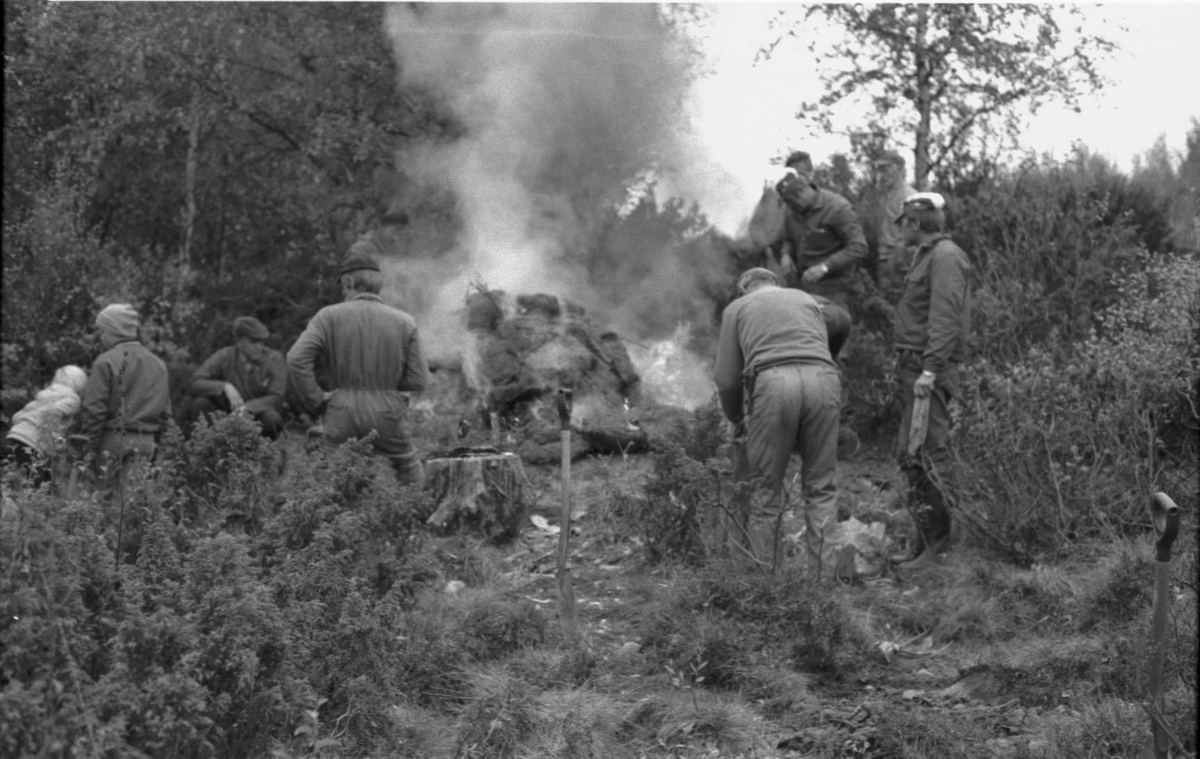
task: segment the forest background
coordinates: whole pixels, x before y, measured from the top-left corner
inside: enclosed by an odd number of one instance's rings
[[[231,319],[249,313],[271,326],[275,347],[286,349],[315,311],[337,299],[336,264],[359,234],[374,232],[389,245],[389,297],[421,316],[435,352],[454,341],[453,314],[473,283],[567,294],[634,341],[679,339],[703,374],[718,311],[738,270],[757,261],[744,239],[710,225],[704,208],[659,192],[688,185],[679,167],[695,157],[695,144],[677,137],[678,93],[703,62],[679,31],[679,10],[642,6],[628,17],[601,7],[585,11],[588,34],[536,46],[543,58],[503,67],[545,21],[569,26],[578,10],[552,8],[534,23],[524,10],[336,3],[63,4],[24,0],[5,4],[5,74],[2,323],[0,327],[0,400],[10,416],[64,363],[91,364],[93,314],[106,303],[128,300],[142,312],[144,342],[168,362],[177,408],[189,373],[212,351],[228,343]],[[1200,416],[1200,121],[1193,123],[1182,156],[1153,144],[1129,174],[1081,147],[1068,159],[1001,160],[995,146],[1014,135],[998,110],[947,94],[945,118],[967,120],[966,131],[925,132],[941,144],[888,140],[899,102],[924,98],[918,66],[912,88],[889,83],[876,120],[854,133],[852,151],[820,166],[820,181],[855,202],[873,240],[877,232],[873,160],[890,147],[917,151],[928,186],[947,195],[954,237],[973,260],[976,318],[958,447],[980,538],[1022,567],[1069,554],[1077,545],[1145,534],[1145,494],[1162,489],[1180,501],[1194,546]],[[890,308],[897,282],[864,279],[858,333],[845,363],[850,424],[868,444],[886,440],[896,422],[889,377]],[[884,40],[889,19],[845,17],[844,28]],[[533,78],[545,92],[481,105],[471,95],[511,92]],[[1055,83],[1045,67],[1025,71],[1048,82],[1047,97],[1069,97],[1074,84]],[[551,79],[536,78],[566,50],[578,59]],[[486,39],[462,31],[471,24],[507,33]],[[213,543],[205,560],[239,563]],[[849,73],[830,93],[863,85]],[[1033,60],[1053,53],[1052,46],[1022,51]],[[1000,74],[1017,59],[999,49]],[[97,659],[88,666],[106,673],[112,661]],[[571,107],[544,111],[555,98]]]

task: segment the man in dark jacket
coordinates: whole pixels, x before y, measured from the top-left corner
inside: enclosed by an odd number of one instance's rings
[[[219,349],[194,374],[188,389],[193,415],[210,414],[216,411],[247,414],[261,425],[263,434],[274,441],[283,429],[282,409],[287,387],[287,370],[283,355],[264,344],[270,333],[260,321],[250,316],[239,316],[233,323],[234,345]]]
[[[92,463],[100,491],[107,495],[118,485],[124,486],[130,472],[137,466],[150,462],[156,451],[158,438],[172,417],[166,364],[138,341],[139,315],[129,304],[113,304],[103,309],[96,318],[96,325],[104,351],[94,362],[81,398],[78,434],[86,460]]]
[[[829,350],[823,316],[815,299],[805,292],[777,286],[774,273],[757,267],[742,274],[738,284],[740,295],[723,312],[714,373],[720,403],[727,418],[736,426],[745,425],[747,454],[754,473],[766,479],[772,501],[765,514],[767,529],[779,523],[773,518],[789,507],[783,487],[785,473],[792,451],[798,450],[802,458],[801,483],[810,565],[818,564],[824,535],[836,522],[836,493],[835,478],[841,390],[839,376]]]
[[[945,233],[944,199],[938,193],[917,193],[906,200],[899,220],[906,244],[914,250],[894,319],[894,345],[897,351],[896,387],[903,409],[899,445],[899,462],[909,481],[909,505],[918,531],[907,560],[929,561],[942,549],[950,538],[952,493],[947,437],[951,426],[950,401],[960,393],[960,367],[967,355],[970,325],[969,264],[967,256]],[[909,441],[916,398],[929,398],[926,438],[914,454],[909,453]]]
[[[850,331],[850,302],[859,292],[855,269],[867,259],[868,247],[861,224],[849,202],[839,194],[818,187],[813,180],[812,161],[806,153],[797,152],[788,159],[789,172],[775,187],[788,210],[781,244],[778,253],[783,284],[803,290],[817,297],[826,313],[832,354],[836,358]],[[831,302],[840,312],[830,307]]]
[[[380,252],[370,237],[353,244],[340,271],[344,301],[318,311],[286,356],[296,391],[307,409],[314,414],[323,413],[323,434],[325,443],[334,445],[375,432],[373,447],[389,459],[400,483],[419,485],[423,482],[423,470],[417,452],[410,439],[406,421],[408,400],[403,392],[420,392],[428,384],[428,369],[415,321],[408,313],[384,304],[379,295],[383,281],[378,259]],[[313,364],[319,357],[333,387],[326,392],[316,383]]]

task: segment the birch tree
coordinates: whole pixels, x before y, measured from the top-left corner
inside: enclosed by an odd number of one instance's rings
[[[1079,7],[1012,4],[838,4],[809,7],[803,18],[776,25],[783,33],[762,52],[767,55],[806,20],[822,19],[838,30],[831,41],[824,35],[811,46],[819,58],[825,92],[818,100],[800,105],[798,118],[812,120],[827,130],[833,129],[831,107],[854,97],[867,97],[871,114],[868,131],[883,131],[911,149],[916,185],[926,190],[929,175],[951,160],[971,138],[984,133],[1000,134],[1016,144],[1025,116],[1054,101],[1077,109],[1080,97],[1106,84],[1096,64],[1115,48],[1111,41],[1086,31],[1084,13]]]

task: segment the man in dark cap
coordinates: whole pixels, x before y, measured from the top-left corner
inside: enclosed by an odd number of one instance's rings
[[[906,181],[906,161],[897,151],[885,151],[874,162],[876,180],[874,188],[878,212],[877,250],[874,260],[877,275],[881,271],[902,276],[909,262],[903,233],[897,221],[902,214],[904,201],[918,192]]]
[[[296,392],[310,413],[323,416],[323,440],[331,446],[375,432],[372,444],[376,451],[388,458],[401,484],[421,485],[424,479],[421,461],[408,433],[406,392],[420,392],[428,384],[428,369],[413,316],[383,303],[379,295],[383,282],[379,261],[381,252],[372,238],[366,237],[352,245],[340,270],[343,302],[320,309],[288,352],[287,360]],[[313,367],[319,358],[332,385],[327,391],[317,384]]]
[[[777,251],[782,284],[800,289],[817,297],[826,315],[832,354],[836,358],[850,331],[850,301],[859,292],[854,270],[867,258],[867,243],[861,224],[849,202],[835,192],[818,187],[813,178],[814,172],[811,156],[798,150],[787,158],[788,173],[776,184],[776,191],[789,211],[786,217],[781,242]]]
[[[894,344],[897,351],[896,388],[903,410],[899,442],[899,463],[909,482],[908,505],[916,526],[916,535],[908,553],[896,559],[924,563],[933,559],[948,543],[951,527],[950,508],[954,502],[947,438],[951,427],[950,402],[960,391],[960,366],[966,360],[970,327],[969,262],[965,253],[947,236],[943,197],[937,193],[918,193],[906,199],[898,223],[904,234],[904,241],[914,252],[894,316]],[[920,429],[922,419],[914,419],[914,408],[926,414],[927,429],[923,440],[910,441],[912,428]],[[924,402],[918,404],[916,399],[928,399],[927,413]]]
[[[94,362],[81,398],[77,439],[85,459],[92,464],[100,492],[106,495],[123,486],[130,472],[136,467],[150,462],[156,452],[158,438],[172,418],[167,365],[139,342],[139,315],[130,304],[114,304],[102,309],[95,320],[99,339],[104,350]]]
[[[768,545],[772,554],[779,535],[764,536],[764,531],[778,528],[778,516],[789,507],[783,479],[793,450],[799,451],[802,460],[801,485],[810,568],[819,566],[825,533],[836,523],[836,490],[835,479],[841,391],[838,371],[829,351],[823,314],[815,298],[803,292],[777,286],[775,275],[767,269],[753,268],[742,274],[737,285],[740,295],[723,313],[713,376],[724,413],[733,425],[745,425],[747,452],[754,473],[764,478],[770,493],[770,505],[757,518],[752,533],[760,553]],[[770,561],[773,556],[759,556]]]
[[[220,349],[210,356],[193,376],[187,391],[191,400],[192,422],[200,415],[221,411],[248,415],[261,425],[263,434],[272,440],[277,439],[283,428],[282,410],[287,386],[287,370],[283,354],[264,345],[270,332],[260,321],[251,316],[239,316],[234,320],[232,328],[235,344]]]

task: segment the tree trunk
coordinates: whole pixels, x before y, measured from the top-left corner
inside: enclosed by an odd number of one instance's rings
[[[460,456],[432,459],[425,461],[426,488],[439,506],[426,524],[443,531],[464,528],[479,531],[495,542],[502,542],[516,536],[527,514],[527,506],[524,489],[525,477],[521,459],[513,453],[478,452],[469,451]]]
[[[930,143],[932,96],[932,64],[927,46],[928,16],[928,6],[918,4],[914,44],[916,80],[916,106],[918,113],[918,120],[915,137],[914,173],[915,187],[922,192],[928,190],[928,176],[930,168]]]
[[[196,215],[196,189],[199,141],[201,126],[201,109],[199,89],[198,85],[193,85],[187,152],[185,168],[185,207],[183,211],[183,239],[180,250],[178,278],[177,285],[180,297],[187,278],[191,260],[191,248],[193,239]]]

